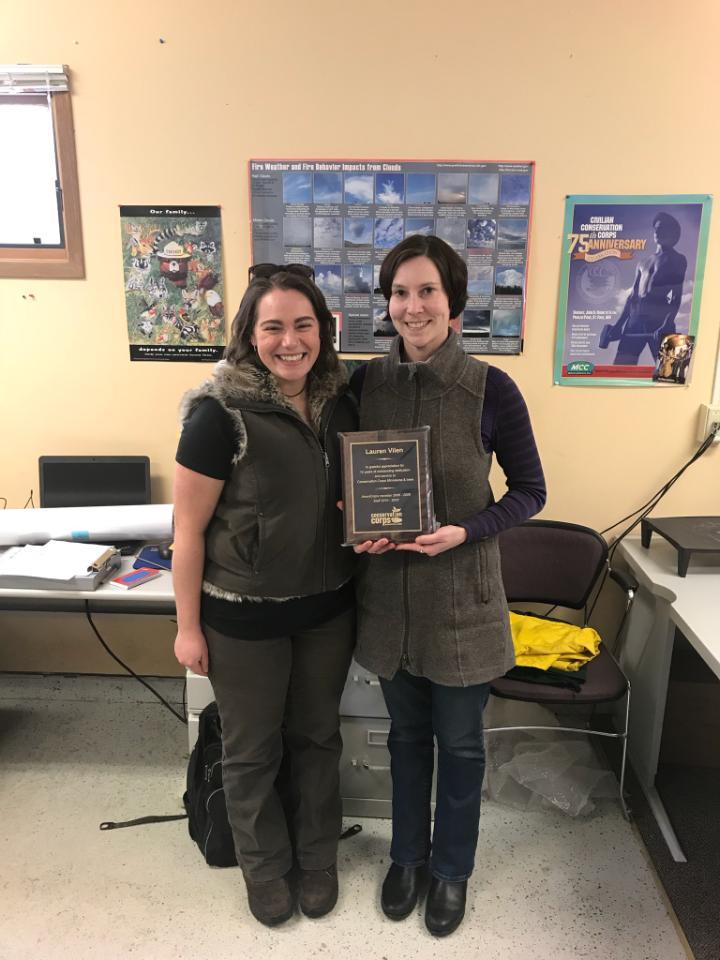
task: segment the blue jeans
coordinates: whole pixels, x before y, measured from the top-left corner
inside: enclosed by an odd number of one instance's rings
[[[388,738],[393,786],[393,826],[391,860],[401,866],[417,866],[430,862],[431,873],[437,878],[452,881],[466,880],[472,872],[478,836],[482,785],[485,768],[483,713],[489,694],[489,683],[460,687],[443,686],[400,670],[391,681],[380,679],[392,726]],[[437,741],[438,757],[435,821],[431,844],[431,793],[434,764],[434,737]]]

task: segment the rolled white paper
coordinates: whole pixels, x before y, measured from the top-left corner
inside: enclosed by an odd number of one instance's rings
[[[43,544],[50,540],[83,541],[93,543],[112,543],[114,539],[158,541],[172,539],[173,504],[144,504],[134,505],[0,510],[0,546],[7,546],[27,544]]]

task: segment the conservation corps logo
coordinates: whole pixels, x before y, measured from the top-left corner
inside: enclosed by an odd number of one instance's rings
[[[398,525],[402,524],[402,510],[398,507],[393,507],[391,511],[387,512],[376,512],[370,514],[370,521],[372,525],[381,525],[383,526]]]
[[[583,360],[578,360],[572,361],[567,365],[567,375],[589,375],[593,373],[594,369],[594,365],[592,362]]]
[[[619,268],[613,261],[603,260],[602,262],[587,264],[580,274],[578,280],[579,288],[587,300],[594,302],[606,301],[615,295],[619,286]]]

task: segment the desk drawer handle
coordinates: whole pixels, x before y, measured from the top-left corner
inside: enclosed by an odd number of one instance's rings
[[[376,679],[372,679],[364,677],[357,675],[353,675],[353,681],[356,683],[364,683],[369,686],[380,686],[380,681]]]
[[[351,765],[355,768],[361,768],[368,771],[389,772],[390,770],[390,765],[372,765],[365,759],[359,760],[356,758],[352,758]]]

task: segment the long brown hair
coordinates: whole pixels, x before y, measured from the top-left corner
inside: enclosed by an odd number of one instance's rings
[[[294,290],[305,296],[310,303],[319,325],[320,343],[320,352],[311,372],[318,376],[338,369],[339,363],[333,342],[333,331],[334,319],[328,308],[322,291],[309,279],[295,273],[281,271],[267,278],[259,278],[252,281],[245,292],[238,311],[232,323],[230,340],[225,350],[224,357],[229,363],[238,364],[249,359],[260,364],[251,342],[256,321],[258,304],[264,296],[274,290]]]

